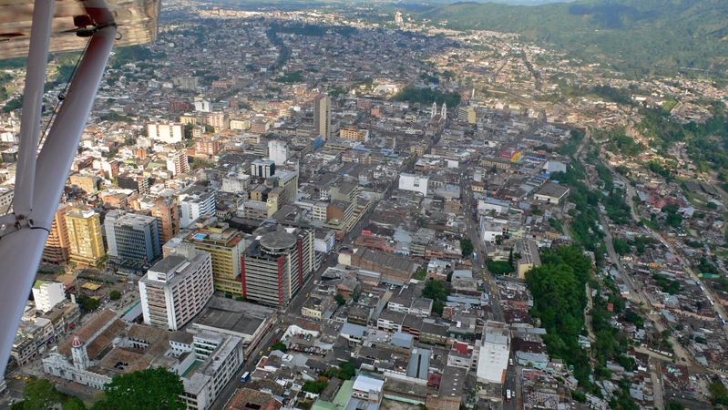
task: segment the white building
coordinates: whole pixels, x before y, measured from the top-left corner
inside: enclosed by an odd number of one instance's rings
[[[216,198],[214,192],[206,192],[208,193],[191,195],[185,197],[180,200],[180,222],[181,228],[187,228],[199,218],[203,216],[213,216],[216,212]]]
[[[139,282],[139,287],[144,323],[153,326],[170,330],[179,330],[201,311],[214,292],[211,255],[206,252],[196,250],[193,245],[176,247],[176,254],[167,256],[161,261],[155,264]]]
[[[423,196],[427,196],[429,180],[429,177],[422,176],[406,173],[401,173],[399,179],[399,183],[398,188],[401,190],[412,191],[421,193]]]
[[[66,299],[65,294],[65,288],[63,284],[59,282],[48,282],[37,280],[33,286],[32,291],[37,310],[38,310],[44,313],[51,311],[58,303],[60,303]]]
[[[381,403],[383,396],[383,391],[384,381],[363,375],[358,375],[355,380],[352,391],[352,398],[360,399],[366,401],[376,403]]]
[[[482,240],[486,243],[495,243],[498,236],[503,236],[508,230],[508,221],[504,219],[500,219],[494,218],[490,216],[480,217],[480,235]]]
[[[494,198],[487,197],[487,198],[478,201],[477,209],[479,213],[484,214],[489,214],[494,211],[497,214],[505,214],[509,212],[510,208],[510,202],[501,200]]]
[[[152,140],[162,142],[169,144],[181,143],[184,139],[184,129],[182,124],[171,124],[151,123],[147,125],[147,136]]]
[[[211,103],[210,101],[201,97],[195,97],[194,103],[195,109],[195,111],[200,112],[212,112],[212,108]]]
[[[510,347],[510,332],[507,324],[499,322],[487,321],[483,331],[483,341],[479,351],[477,366],[477,382],[483,386],[481,390],[481,395],[485,396],[502,397],[502,387],[506,377],[507,368],[509,363]]]
[[[222,186],[220,190],[223,192],[225,192],[237,194],[241,194],[245,193],[247,198],[247,192],[251,184],[251,176],[246,174],[241,171],[236,174],[228,175],[222,179]]]
[[[273,160],[275,164],[279,166],[284,165],[288,157],[288,150],[286,142],[278,140],[272,140],[268,142],[268,157]]]

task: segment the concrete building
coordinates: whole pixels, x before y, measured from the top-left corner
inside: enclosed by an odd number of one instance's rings
[[[417,192],[421,193],[423,196],[427,196],[428,190],[429,178],[422,176],[406,173],[401,173],[399,179],[399,183],[398,188],[401,190]]]
[[[166,164],[167,170],[171,172],[173,176],[177,176],[181,174],[186,174],[190,172],[190,167],[186,152],[184,150],[181,150],[168,153],[166,157]]]
[[[325,139],[329,139],[331,136],[331,101],[329,96],[325,94],[319,94],[314,100],[314,127],[318,135],[323,137]]]
[[[139,287],[144,323],[152,326],[174,331],[179,330],[201,311],[214,292],[212,268],[212,260],[209,253],[196,250],[193,245],[187,243],[187,247],[178,247],[176,254],[168,256],[150,268],[146,275],[139,282]]]
[[[185,237],[185,242],[193,244],[195,248],[209,253],[212,258],[213,281],[215,290],[221,291],[234,295],[243,295],[242,284],[240,279],[241,269],[241,258],[246,246],[246,242],[241,232],[230,227],[225,223],[218,224],[193,231]],[[176,239],[165,245],[171,247],[179,246]]]
[[[510,347],[510,332],[507,324],[493,321],[487,321],[483,329],[483,336],[478,358],[476,375],[478,384],[480,385],[479,396],[501,398],[506,375],[507,368],[509,363]]]
[[[523,279],[525,278],[525,274],[533,268],[541,265],[538,245],[533,239],[523,239],[516,242],[515,251],[513,251],[521,257],[517,261],[517,274],[519,278]]]
[[[43,251],[43,261],[55,264],[62,264],[68,262],[69,258],[69,239],[65,216],[70,208],[65,204],[60,204],[54,216],[50,233]]]
[[[163,197],[161,196],[155,199],[153,205],[150,209],[152,216],[158,219],[160,226],[160,234],[162,242],[165,243],[170,240],[179,233],[181,225],[180,208],[176,196]]]
[[[108,254],[117,259],[123,265],[131,262],[135,263],[141,261],[145,263],[150,263],[162,256],[162,244],[160,238],[159,220],[155,217],[130,213],[118,210],[114,210],[107,213],[104,223],[108,246]]]
[[[216,212],[216,196],[214,191],[205,192],[205,193],[189,195],[180,198],[180,224],[181,228],[187,228],[200,218],[204,216],[213,216]]]
[[[36,307],[40,312],[45,313],[50,311],[58,304],[62,302],[66,299],[64,283],[56,282],[49,282],[38,280],[37,279],[33,286],[32,291]]]
[[[296,228],[283,228],[277,225],[262,226],[254,234],[256,238],[246,251],[242,259],[242,276],[243,296],[247,299],[269,306],[285,307],[304,284],[308,278],[317,269],[314,251],[314,236],[312,231]]]
[[[4,214],[8,213],[13,202],[14,194],[14,189],[7,187],[0,187],[0,214]]]
[[[182,142],[184,139],[184,129],[182,124],[171,124],[151,123],[147,125],[147,136],[152,140],[162,142],[168,144],[173,144]]]
[[[254,161],[251,165],[251,175],[265,178],[269,178],[276,174],[276,164],[273,160],[269,159],[259,159]]]
[[[566,198],[570,191],[569,187],[567,186],[550,182],[543,185],[534,195],[534,199],[537,201],[543,202],[551,204],[560,204]]]
[[[68,231],[69,247],[69,255],[72,262],[85,265],[94,265],[106,254],[104,248],[100,219],[100,215],[92,210],[74,209],[65,214],[66,227]]]
[[[286,142],[278,140],[272,140],[268,142],[268,157],[278,166],[284,165],[288,158],[288,147]]]
[[[266,393],[256,390],[246,388],[242,388],[237,390],[235,394],[225,406],[225,410],[280,410],[282,407],[282,402],[275,398],[272,394]]]
[[[366,129],[362,130],[352,127],[342,127],[339,131],[339,136],[341,139],[359,141],[366,142],[369,140],[369,136],[370,132]]]

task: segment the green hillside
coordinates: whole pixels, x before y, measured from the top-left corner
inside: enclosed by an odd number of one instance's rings
[[[447,26],[456,29],[477,29],[519,33],[526,39],[562,49],[582,58],[609,62],[616,68],[634,75],[661,72],[672,73],[680,69],[707,69],[713,73],[725,74],[728,64],[728,0],[583,0],[572,3],[561,3],[527,7],[498,4],[457,3],[422,12],[420,16],[437,22],[447,21]]]

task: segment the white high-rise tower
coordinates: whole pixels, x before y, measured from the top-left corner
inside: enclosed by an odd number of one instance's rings
[[[85,370],[89,367],[90,363],[85,343],[77,336],[74,337],[72,344],[72,356],[74,367],[80,370]]]
[[[446,120],[447,116],[447,109],[446,104],[444,101],[441,110],[441,118],[443,121]]]
[[[436,102],[433,102],[432,108],[431,111],[431,118],[432,120],[435,116],[437,112],[437,106]]]

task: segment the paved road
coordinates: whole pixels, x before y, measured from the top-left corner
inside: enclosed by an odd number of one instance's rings
[[[273,340],[279,333],[274,330],[279,329],[274,325],[273,329],[267,333],[256,348],[250,352],[245,351],[246,359],[242,367],[237,371],[235,375],[228,383],[218,396],[210,408],[210,410],[223,410],[228,402],[239,388],[245,385],[239,381],[243,373],[247,371],[252,372],[261,356],[267,353],[269,347],[273,344]]]

